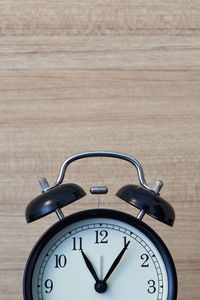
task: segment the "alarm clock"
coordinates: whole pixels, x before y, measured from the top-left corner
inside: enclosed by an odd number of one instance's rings
[[[170,204],[160,197],[159,193],[163,183],[159,180],[153,189],[146,184],[141,164],[134,158],[123,153],[106,151],[91,151],[77,154],[70,157],[63,163],[56,183],[50,187],[45,177],[40,180],[42,191],[40,195],[30,202],[26,209],[25,215],[28,223],[35,221],[53,212],[57,214],[59,221],[49,228],[35,245],[29,257],[25,268],[23,284],[24,300],[123,300],[177,300],[177,277],[174,263],[169,251],[164,243],[155,231],[142,221],[145,214],[149,215],[160,222],[173,226],[175,219],[175,212]],[[81,187],[73,183],[62,184],[68,165],[76,160],[88,157],[96,157],[98,156],[111,157],[128,161],[136,168],[140,185],[128,184],[117,191],[116,196],[130,204],[130,215],[119,210],[99,208],[80,211],[65,217],[61,209],[73,202],[77,201],[86,195]],[[93,194],[105,194],[109,191],[107,187],[92,187],[90,191]],[[134,217],[131,213],[131,206],[139,209],[139,213]]]

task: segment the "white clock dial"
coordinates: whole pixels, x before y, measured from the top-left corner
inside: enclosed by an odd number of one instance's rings
[[[133,226],[123,221],[112,218],[98,218],[90,218],[75,222],[56,233],[48,242],[43,249],[38,258],[34,268],[32,280],[32,290],[33,300],[78,300],[82,299],[93,300],[120,300],[124,299],[129,300],[168,300],[168,279],[165,264],[157,248],[149,238],[139,230]],[[84,254],[88,260],[100,282],[104,282],[111,266],[120,253],[122,254],[117,266],[111,272],[106,281],[106,291],[100,292],[95,289],[95,276],[89,268],[84,258]]]

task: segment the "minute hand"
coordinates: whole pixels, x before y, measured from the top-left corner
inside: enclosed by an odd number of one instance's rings
[[[130,242],[129,240],[125,245],[124,247],[114,261],[106,275],[104,279],[103,278],[103,282],[106,282],[114,270],[117,266],[126,250]]]

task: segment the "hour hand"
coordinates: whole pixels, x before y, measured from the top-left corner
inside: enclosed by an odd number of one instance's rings
[[[106,282],[103,281],[99,279],[95,271],[93,266],[92,265],[92,264],[89,259],[86,255],[83,250],[81,252],[87,267],[88,267],[89,270],[96,282],[95,283],[94,287],[96,291],[96,292],[101,293],[105,292],[107,288],[107,286]]]
[[[83,257],[87,267],[92,275],[96,282],[99,282],[99,279],[95,271],[93,266],[92,265],[92,264],[89,259],[86,255],[82,249],[81,253]]]
[[[129,240],[125,245],[123,249],[120,252],[116,258],[108,271],[108,272],[103,280],[103,282],[106,282],[119,263],[126,250],[127,249],[130,242]]]

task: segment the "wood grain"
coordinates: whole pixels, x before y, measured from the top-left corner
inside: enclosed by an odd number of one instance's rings
[[[77,1],[20,1],[0,0],[0,188],[1,192],[0,203],[0,300],[22,300],[22,282],[24,266],[31,249],[42,233],[57,220],[55,215],[51,215],[27,226],[24,216],[25,209],[30,200],[40,193],[38,179],[44,175],[53,184],[56,180],[59,168],[66,158],[75,153],[88,150],[107,150],[120,151],[134,156],[142,163],[148,184],[152,186],[158,178],[165,182],[161,195],[173,205],[176,211],[176,222],[174,228],[169,228],[147,216],[143,219],[157,231],[168,246],[174,258],[178,272],[179,286],[178,300],[199,300],[199,283],[200,269],[199,250],[200,246],[199,235],[200,228],[199,217],[200,210],[199,193],[200,159],[199,151],[200,147],[200,18],[200,5],[198,0],[154,1],[141,0],[131,1],[127,0]],[[88,195],[80,201],[64,209],[66,215],[82,209],[96,207],[97,201],[89,192],[90,187],[96,185],[107,185],[109,189],[108,197],[102,197],[101,206],[115,208],[136,215],[138,211],[131,209],[113,195],[124,184],[138,182],[135,170],[125,162],[104,158],[90,158],[70,166],[65,181],[75,182],[83,186]]]

